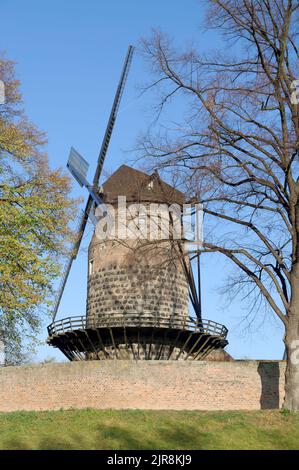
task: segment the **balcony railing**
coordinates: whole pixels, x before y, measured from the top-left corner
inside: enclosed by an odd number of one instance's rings
[[[186,330],[220,337],[226,339],[228,331],[225,326],[211,320],[204,319],[199,322],[190,318],[185,318],[177,315],[175,316],[156,315],[134,314],[103,314],[91,316],[77,316],[65,318],[52,323],[47,327],[48,331],[49,337],[60,335],[78,330],[94,329],[101,328],[112,328],[121,327],[125,328],[134,327],[142,328],[145,327],[164,328]]]

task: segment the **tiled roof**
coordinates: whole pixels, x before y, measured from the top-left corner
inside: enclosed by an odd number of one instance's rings
[[[112,203],[117,201],[118,196],[126,196],[128,202],[157,202],[184,204],[184,194],[171,186],[165,182],[161,180],[157,172],[150,175],[130,167],[126,165],[122,165],[109,177],[103,185],[103,195],[105,202]]]

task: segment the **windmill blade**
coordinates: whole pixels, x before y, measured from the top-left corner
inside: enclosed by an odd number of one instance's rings
[[[117,114],[131,63],[134,49],[133,45],[130,45],[127,52],[120,79],[115,96],[108,122],[101,147],[93,180],[93,188],[95,192],[98,185],[111,137]],[[85,208],[77,230],[77,236],[64,269],[60,285],[55,298],[53,317],[54,322],[71,268],[74,259],[76,259],[80,246],[90,213],[94,204],[94,201],[90,193]],[[86,165],[83,165],[79,173],[75,172],[74,176],[81,186],[82,184],[82,175],[85,176],[87,171]],[[75,153],[79,154],[73,149]]]
[[[110,141],[117,114],[122,96],[126,82],[132,60],[133,52],[134,52],[134,48],[131,44],[128,49],[120,79],[115,96],[113,104],[106,129],[102,144],[99,155],[96,169],[93,182],[94,185],[98,185],[101,173],[106,155]]]
[[[86,178],[88,172],[89,164],[72,146],[71,148],[67,165],[68,169],[79,184],[81,187],[86,186],[87,182]]]
[[[99,182],[104,162],[107,152],[113,129],[126,81],[131,63],[134,49],[133,45],[130,45],[127,52],[120,80],[117,89],[111,111],[105,133],[98,158],[96,170],[94,176],[93,183],[94,187],[97,187]],[[91,196],[89,196],[86,204],[85,211],[85,217],[83,217],[81,225],[79,229],[78,236],[78,240],[76,250],[75,258],[76,258],[84,232],[89,216],[91,210],[93,205],[93,201]]]

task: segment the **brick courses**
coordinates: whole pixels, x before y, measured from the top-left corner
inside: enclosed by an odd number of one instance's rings
[[[177,361],[132,361],[110,360],[105,361],[75,362],[0,368],[0,411],[69,409],[74,408],[121,409],[190,410],[253,410],[281,407],[283,399],[285,361],[235,361],[231,362]]]

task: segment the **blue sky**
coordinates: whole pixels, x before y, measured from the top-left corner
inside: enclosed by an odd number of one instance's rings
[[[104,174],[109,174],[123,163],[131,163],[134,159],[134,152],[130,151],[135,146],[137,137],[149,125],[152,116],[153,96],[140,95],[140,86],[149,80],[147,68],[138,50],[138,42],[142,36],[148,37],[152,28],[160,28],[174,38],[177,45],[183,47],[194,43],[204,51],[221,46],[221,40],[214,32],[203,33],[201,26],[204,15],[204,3],[199,0],[180,1],[176,0],[151,1],[129,0],[111,0],[107,2],[97,0],[46,0],[42,2],[37,0],[0,0],[1,34],[0,51],[6,53],[7,57],[17,62],[16,71],[21,82],[25,109],[31,120],[49,135],[47,149],[51,167],[65,166],[71,144],[91,163],[90,176],[93,171],[106,125],[125,54],[129,43],[137,47],[105,165]],[[246,358],[281,359],[283,352],[282,327],[272,314],[270,321],[262,322],[262,315],[256,319],[249,333],[243,320],[249,307],[238,298],[230,306],[219,290],[232,267],[218,255],[205,255],[202,264],[202,278],[203,316],[223,323],[230,329],[228,350],[235,358]],[[57,318],[85,314],[86,288],[87,244],[91,231],[90,227],[73,268]],[[52,357],[62,360],[64,356],[47,346],[40,346],[35,360]],[[84,195],[84,191],[74,185],[74,196]],[[45,328],[40,340],[47,338]]]

